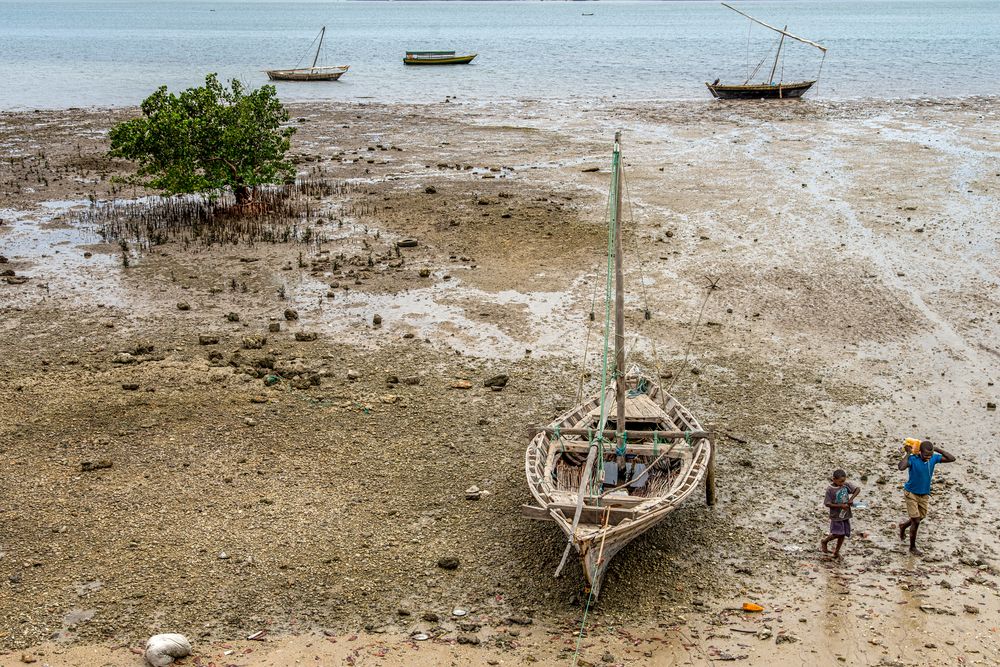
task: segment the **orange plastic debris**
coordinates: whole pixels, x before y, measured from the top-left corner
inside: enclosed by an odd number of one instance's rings
[[[760,612],[764,610],[764,607],[754,603],[743,603],[742,608],[744,611],[753,612]]]

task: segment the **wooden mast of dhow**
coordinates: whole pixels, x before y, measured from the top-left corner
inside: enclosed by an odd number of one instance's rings
[[[313,63],[312,64],[311,69],[315,69],[320,53],[325,33],[325,26],[322,26],[319,41]]]
[[[617,419],[616,429],[618,433],[616,440],[622,438],[626,429],[625,418],[625,350],[624,315],[624,292],[621,214],[622,202],[622,179],[623,169],[621,161],[621,131],[616,131],[615,137],[613,161],[614,165],[613,184],[615,195],[612,213],[612,223],[614,227],[615,259],[615,365]]]
[[[782,31],[777,51],[776,56],[772,69],[769,80],[769,84],[773,84],[774,75],[775,75],[780,57],[783,44],[785,37],[785,33],[786,32]],[[784,28],[787,29],[787,24]]]

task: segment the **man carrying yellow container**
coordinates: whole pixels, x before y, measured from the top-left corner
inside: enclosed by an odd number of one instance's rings
[[[904,498],[909,520],[898,524],[900,541],[905,540],[907,528],[910,532],[910,552],[916,555],[922,554],[916,547],[916,538],[919,524],[928,515],[931,480],[935,466],[939,463],[950,463],[955,461],[956,457],[935,446],[929,441],[921,441],[916,449],[910,447],[910,439],[907,439],[907,445],[903,449],[903,457],[898,464],[898,470],[909,470],[908,480],[904,486]]]

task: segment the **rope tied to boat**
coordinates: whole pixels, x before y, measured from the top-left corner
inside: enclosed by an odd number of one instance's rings
[[[622,437],[620,445],[616,447],[615,452],[615,456],[623,456],[626,454],[627,446],[627,433],[623,431],[621,434]]]
[[[688,445],[691,445],[692,441],[691,434],[693,433],[689,430],[686,430],[684,436],[685,440]]]

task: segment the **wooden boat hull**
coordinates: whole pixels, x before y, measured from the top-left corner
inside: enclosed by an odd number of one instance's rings
[[[523,513],[530,518],[555,521],[578,553],[584,574],[595,598],[599,594],[604,575],[613,556],[635,539],[659,523],[693,493],[708,469],[713,445],[690,412],[671,396],[659,390],[650,378],[642,376],[628,377],[630,390],[626,405],[626,422],[630,432],[634,427],[696,435],[661,440],[641,437],[626,442],[624,455],[635,455],[634,463],[654,464],[654,472],[645,477],[649,485],[630,494],[610,493],[598,501],[595,494],[588,495],[575,531],[572,525],[579,498],[577,490],[570,490],[577,481],[571,479],[568,484],[561,477],[572,472],[572,460],[583,456],[591,448],[587,436],[554,434],[562,430],[593,428],[595,411],[600,409],[600,394],[596,395],[561,416],[533,437],[526,451],[525,473],[535,504],[523,507]],[[602,468],[616,458],[615,444],[605,442],[600,457]],[[614,404],[614,392],[610,391],[608,402]],[[609,406],[606,413],[613,415],[615,410]]]
[[[321,67],[283,70],[268,70],[266,72],[270,80],[291,81],[336,81],[345,73],[349,70],[349,66],[338,66],[334,67]]]
[[[762,84],[758,85],[726,85],[705,83],[713,97],[720,99],[737,99],[741,100],[760,99],[798,99],[816,82],[812,80],[792,83],[781,83],[773,85]]]
[[[449,57],[414,57],[408,56],[404,57],[403,62],[406,65],[448,65],[469,64],[476,58],[478,54],[465,55]]]

